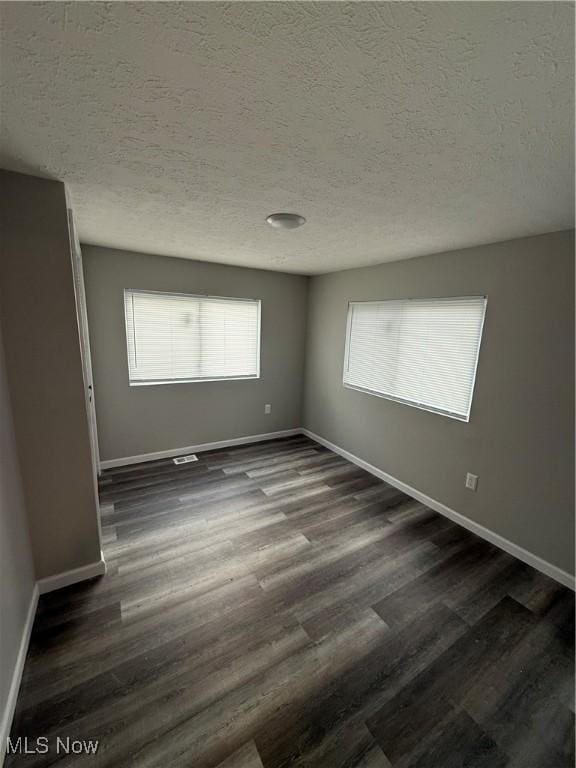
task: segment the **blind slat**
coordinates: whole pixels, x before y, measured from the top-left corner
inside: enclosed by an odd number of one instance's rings
[[[486,305],[486,297],[464,297],[460,298],[394,300],[375,302],[351,302],[349,306],[343,381],[346,385],[371,393],[468,421],[471,405]]]
[[[255,378],[259,376],[260,325],[260,300],[233,299],[150,292],[125,289],[124,298],[129,377],[130,384],[137,384],[234,378]]]

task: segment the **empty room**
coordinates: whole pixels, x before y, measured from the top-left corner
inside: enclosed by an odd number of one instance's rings
[[[246,2],[0,2],[0,767],[22,768],[574,768],[575,206],[574,116],[575,8],[573,2]]]

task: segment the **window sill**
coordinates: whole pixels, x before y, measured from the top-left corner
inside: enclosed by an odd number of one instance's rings
[[[180,379],[144,381],[130,381],[129,386],[133,387],[167,385],[193,383],[216,382],[232,381],[253,380],[260,378],[260,374],[252,376],[224,377],[210,378]]]

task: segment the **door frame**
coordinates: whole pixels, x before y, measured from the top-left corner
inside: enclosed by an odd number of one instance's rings
[[[89,332],[81,249],[74,221],[73,212],[69,207],[68,213],[71,247],[71,254],[75,293],[84,385],[84,391],[90,437],[92,461],[96,493],[97,491],[97,479],[101,472],[101,466],[99,453],[97,424],[91,358]]]

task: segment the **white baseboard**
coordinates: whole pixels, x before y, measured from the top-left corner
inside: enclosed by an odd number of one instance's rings
[[[41,579],[37,581],[38,590],[40,595],[98,576],[106,574],[106,563],[102,554],[101,559],[93,563],[74,569],[57,574],[53,576]]]
[[[555,566],[478,523],[473,521],[438,501],[403,482],[307,429],[301,429],[302,433],[382,480],[395,487],[435,511],[441,514],[520,560],[526,563],[570,589],[575,590],[575,578],[567,572]]]
[[[9,735],[14,715],[31,634],[37,607],[39,592],[38,585],[35,584],[32,593],[18,653],[13,673],[7,700],[0,724],[0,768],[3,764],[6,753],[6,742]]]
[[[165,458],[170,458],[188,454],[258,442],[291,436],[302,433],[302,429],[296,428],[268,433],[206,443],[133,456],[101,461],[99,467],[103,470],[110,468],[152,461]]]

